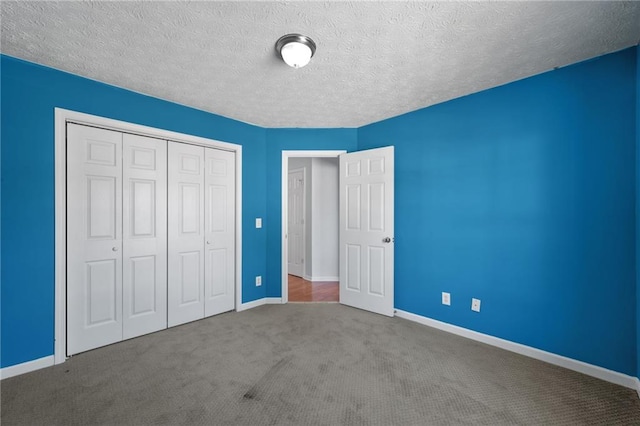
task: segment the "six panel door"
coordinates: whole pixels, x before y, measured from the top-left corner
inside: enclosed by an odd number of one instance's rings
[[[389,316],[394,316],[394,149],[392,146],[340,155],[340,303]]]
[[[67,124],[67,346],[67,354],[71,355],[122,340],[123,335],[122,304],[122,133],[72,124]]]

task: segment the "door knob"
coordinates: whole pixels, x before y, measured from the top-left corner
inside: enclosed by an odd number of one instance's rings
[[[113,246],[112,251],[117,252],[118,251],[118,247],[114,247]]]
[[[206,241],[206,244],[211,244],[211,242],[210,241]]]
[[[382,241],[385,243],[389,243],[391,242],[391,238],[389,237],[385,237]]]

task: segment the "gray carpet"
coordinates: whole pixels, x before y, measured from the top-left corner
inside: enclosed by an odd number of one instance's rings
[[[640,424],[640,401],[634,391],[538,361],[397,318],[392,319],[335,304],[292,304],[264,306],[240,313],[225,314],[81,354],[60,365],[1,381],[1,417],[3,426],[14,425],[234,424],[239,425],[302,424],[457,425],[471,424],[500,425],[533,424],[565,425],[582,424],[622,425]]]

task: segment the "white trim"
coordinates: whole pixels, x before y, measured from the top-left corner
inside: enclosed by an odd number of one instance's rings
[[[303,276],[302,278],[308,281],[313,282],[334,282],[332,281],[338,282],[340,277],[336,276],[326,276],[312,277],[304,275]]]
[[[239,309],[237,311],[239,312],[269,304],[282,304],[282,298],[272,297],[268,297],[241,304]]]
[[[54,356],[50,355],[45,357],[30,361],[7,367],[0,369],[0,380],[38,370],[44,368],[49,367],[54,365]]]
[[[54,149],[55,155],[55,270],[55,329],[54,355],[55,365],[66,361],[66,204],[66,123],[71,122],[151,137],[235,152],[236,156],[236,303],[236,310],[240,310],[242,305],[242,146],[235,144],[126,122],[59,108],[55,108],[55,145]]]
[[[60,364],[66,360],[66,116],[64,110],[55,107],[54,113],[55,117],[55,157],[54,161],[55,165],[54,183],[55,187],[55,211],[54,215],[55,227],[54,233],[55,243],[54,264],[55,294],[54,317],[55,324],[54,329],[54,356],[55,364]]]
[[[237,145],[236,156],[236,228],[236,255],[236,301],[235,306],[237,311],[242,304],[242,264],[243,260],[242,249],[242,170],[242,146]]]
[[[250,309],[258,307],[266,304],[266,298],[261,298],[263,299],[258,299],[250,302],[242,303],[238,309],[237,308],[237,312],[241,312]]]
[[[282,285],[281,296],[282,303],[288,303],[288,268],[287,237],[287,230],[288,220],[287,213],[288,191],[288,161],[290,157],[311,158],[334,158],[347,152],[346,150],[314,150],[282,150],[281,174],[282,178],[281,183],[282,187],[281,192],[281,281]]]
[[[635,385],[638,396],[640,399],[640,378],[635,378]]]
[[[405,319],[480,342],[523,355],[558,366],[562,367],[632,389],[636,388],[637,378],[587,363],[538,349],[478,332],[422,316],[401,310],[396,310],[396,316]]]

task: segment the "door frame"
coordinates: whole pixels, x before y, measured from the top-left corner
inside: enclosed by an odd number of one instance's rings
[[[60,108],[54,108],[55,135],[54,140],[54,165],[55,209],[54,213],[55,227],[55,253],[54,270],[55,278],[54,333],[54,364],[66,362],[66,206],[66,126],[68,122],[161,139],[235,152],[236,170],[235,236],[236,240],[235,261],[235,311],[241,310],[242,300],[242,146],[240,145],[151,127],[97,116]]]
[[[306,275],[305,271],[307,259],[306,252],[306,241],[307,235],[306,231],[307,219],[307,207],[306,209],[307,196],[308,196],[306,188],[307,180],[307,171],[306,167],[299,168],[288,170],[289,174],[293,172],[302,172],[303,176],[303,186],[302,191],[303,195],[302,210],[302,214],[304,222],[304,226],[302,228],[302,252],[303,250],[302,259],[303,257],[302,275],[303,279]],[[288,228],[288,184],[287,186],[287,230]],[[287,259],[287,273],[289,272],[288,257]],[[288,246],[287,248],[287,255],[288,253]]]
[[[298,158],[337,158],[338,156],[347,152],[346,150],[282,150],[282,156],[281,199],[282,203],[281,212],[281,282],[282,286],[281,295],[281,303],[288,303],[288,248],[287,239],[288,217],[288,170],[289,158],[293,157]],[[306,195],[311,197],[311,194]]]

